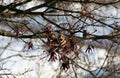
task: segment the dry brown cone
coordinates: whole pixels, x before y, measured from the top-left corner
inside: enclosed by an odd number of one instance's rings
[[[66,42],[67,42],[65,37],[64,34],[60,34],[60,39],[61,41],[60,42],[61,46],[65,46]]]

